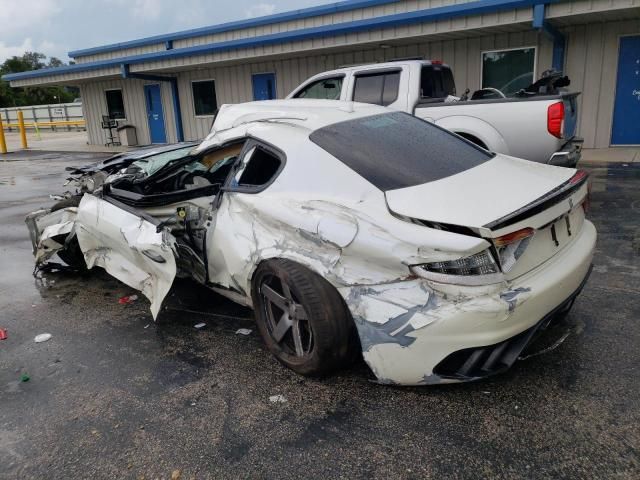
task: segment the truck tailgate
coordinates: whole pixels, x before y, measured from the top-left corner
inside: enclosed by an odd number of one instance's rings
[[[576,134],[578,114],[577,97],[581,93],[577,92],[575,93],[562,93],[561,96],[564,106],[564,113],[563,138],[569,140],[573,138]]]

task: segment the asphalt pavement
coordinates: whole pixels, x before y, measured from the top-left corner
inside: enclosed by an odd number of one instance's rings
[[[640,478],[640,164],[587,165],[594,179],[590,215],[600,233],[592,276],[565,322],[551,333],[556,339],[570,333],[555,349],[552,340],[504,374],[472,384],[414,388],[379,386],[362,362],[328,379],[302,378],[278,364],[263,346],[250,312],[189,281],[177,281],[156,324],[143,297],[124,305],[118,299],[136,292],[99,270],[82,275],[65,271],[33,274],[33,259],[24,215],[51,202],[48,194],[64,192],[64,167],[102,158],[98,154],[27,152],[6,155],[0,162],[0,323],[9,336],[0,342],[0,479],[205,478]],[[34,343],[34,337],[44,332],[53,335],[46,343]],[[236,333],[242,329],[251,329],[249,336]]]

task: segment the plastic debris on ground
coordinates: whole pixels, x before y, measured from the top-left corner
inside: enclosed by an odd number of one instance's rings
[[[149,324],[148,324],[143,327],[145,329],[146,329],[151,325]]]
[[[234,333],[241,335],[250,335],[252,331],[251,329],[241,328]]]
[[[28,382],[30,379],[29,375],[27,374],[22,374],[20,378],[21,382]]]
[[[119,297],[118,303],[121,304],[128,304],[132,303],[138,299],[138,296],[136,295],[127,295],[129,296],[124,296],[120,298]]]
[[[171,475],[171,480],[179,480],[181,477],[181,471],[179,470],[174,470]]]
[[[206,325],[206,323],[199,323],[195,325],[194,324],[194,328],[199,329],[201,329],[205,327]]]
[[[283,395],[279,394],[278,395],[274,395],[269,397],[269,401],[272,403],[287,403],[287,400]]]
[[[8,338],[8,335],[6,329],[1,329],[0,327],[0,340],[4,340]]]
[[[35,337],[34,340],[37,343],[42,343],[48,341],[53,336],[49,333],[42,333],[44,334],[40,334]]]

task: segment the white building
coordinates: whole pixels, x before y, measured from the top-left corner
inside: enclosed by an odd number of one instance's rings
[[[218,105],[268,98],[282,98],[309,75],[340,66],[412,57],[442,60],[452,67],[459,92],[484,86],[501,87],[526,81],[552,67],[563,70],[571,79],[571,90],[581,91],[579,130],[587,148],[640,144],[640,0],[474,0],[351,0],[258,18],[134,40],[121,43],[77,50],[68,54],[78,63],[70,66],[4,75],[12,86],[56,85],[80,86],[90,143],[105,144],[106,133],[101,127],[103,115],[117,119],[119,124],[134,125],[141,144],[201,139],[207,134]]]

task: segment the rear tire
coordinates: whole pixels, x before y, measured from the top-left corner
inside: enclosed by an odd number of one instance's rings
[[[81,270],[87,270],[87,266],[76,236],[68,242],[66,247],[58,251],[57,254],[68,266]],[[73,207],[78,207],[82,197],[83,196],[77,195],[62,200],[53,205],[51,209],[52,212],[66,208]],[[60,239],[61,242],[65,242],[66,238],[64,239]]]
[[[338,292],[331,284],[314,272],[292,261],[283,259],[276,259],[263,262],[256,271],[252,283],[252,296],[257,325],[267,347],[279,362],[301,375],[316,376],[327,374],[351,363],[358,344],[356,330],[349,311],[343,299]]]

